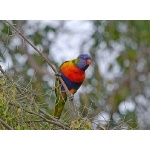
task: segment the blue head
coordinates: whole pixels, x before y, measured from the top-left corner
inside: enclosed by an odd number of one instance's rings
[[[76,66],[82,70],[86,70],[91,63],[91,57],[87,54],[80,54],[77,58],[77,62]]]

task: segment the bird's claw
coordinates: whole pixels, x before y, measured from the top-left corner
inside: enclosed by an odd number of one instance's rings
[[[69,100],[73,101],[72,100],[74,99],[74,95],[72,93],[69,98]]]
[[[55,73],[56,78],[57,77],[60,77],[61,75],[61,73],[57,72],[59,73]]]

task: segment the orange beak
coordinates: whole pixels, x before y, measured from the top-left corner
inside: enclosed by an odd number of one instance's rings
[[[89,65],[93,62],[89,59],[86,61],[87,65]]]

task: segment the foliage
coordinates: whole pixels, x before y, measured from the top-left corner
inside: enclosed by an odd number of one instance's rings
[[[0,80],[0,111],[1,109],[0,113],[1,119],[2,119],[14,129],[18,130],[29,129],[50,129],[52,125],[47,122],[43,121],[43,119],[39,116],[37,115],[41,115],[39,111],[39,108],[42,103],[41,104],[35,103],[34,92],[30,90],[30,85],[27,90],[27,88],[20,87],[18,88],[22,88],[24,94],[23,95],[17,91],[13,81],[12,82],[8,82],[5,77],[1,77]],[[4,129],[6,128],[1,125],[0,124],[0,129]]]

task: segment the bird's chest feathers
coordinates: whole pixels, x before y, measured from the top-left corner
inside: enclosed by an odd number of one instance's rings
[[[82,70],[76,67],[76,65],[72,62],[68,62],[64,63],[61,67],[61,70],[65,76],[69,79],[74,82],[80,83],[84,81],[85,77],[85,71]]]

